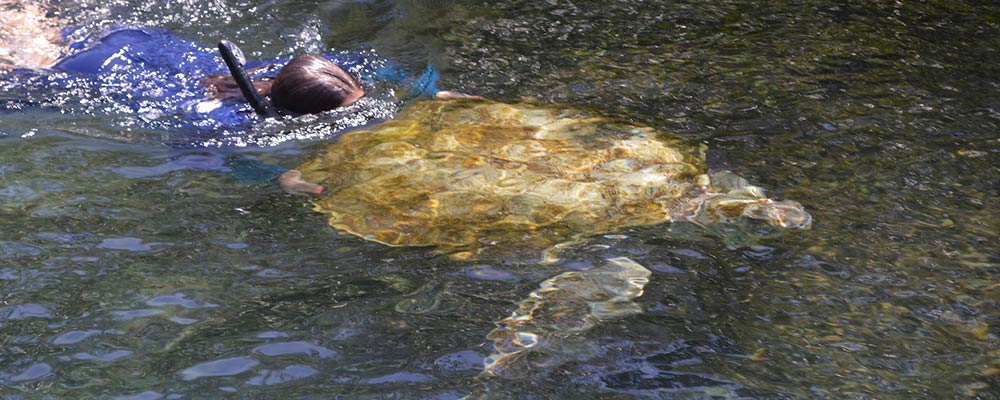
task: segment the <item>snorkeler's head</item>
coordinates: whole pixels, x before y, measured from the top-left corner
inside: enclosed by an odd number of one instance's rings
[[[364,95],[364,91],[352,76],[337,65],[322,57],[314,55],[300,55],[293,59],[281,69],[271,86],[271,99],[274,105],[289,112],[302,114],[322,112],[351,104]]]

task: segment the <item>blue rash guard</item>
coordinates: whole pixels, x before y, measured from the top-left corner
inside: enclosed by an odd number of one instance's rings
[[[175,148],[238,147],[250,145],[269,146],[288,140],[324,138],[341,131],[391,117],[399,106],[407,100],[437,93],[438,72],[429,66],[422,75],[414,76],[369,52],[343,52],[323,55],[352,74],[365,89],[366,96],[346,108],[332,111],[292,134],[275,134],[273,127],[265,129],[263,134],[254,130],[254,123],[262,120],[243,98],[224,101],[206,100],[201,79],[211,75],[229,73],[215,47],[203,47],[162,30],[125,28],[70,44],[72,52],[50,68],[57,73],[41,73],[29,70],[11,71],[0,82],[0,113],[37,107],[54,108],[69,115],[96,115],[128,130],[136,128],[158,132]],[[233,158],[222,153],[211,152],[181,156],[157,169],[192,168],[231,173],[234,179],[245,182],[266,182],[280,174],[284,168],[237,156]],[[273,76],[289,59],[249,61],[246,68],[273,64],[265,73]],[[139,176],[150,173],[145,170],[122,173]],[[3,95],[5,91],[15,95],[11,98]],[[201,160],[192,164],[189,159]]]
[[[203,47],[162,30],[123,28],[70,44],[73,51],[50,68],[60,73],[41,79],[20,79],[39,87],[27,88],[27,97],[57,97],[56,101],[34,101],[43,105],[53,105],[66,114],[109,114],[119,120],[118,125],[169,132],[175,142],[193,138],[210,139],[200,144],[212,146],[277,144],[281,141],[254,140],[245,136],[255,123],[261,120],[244,100],[207,101],[201,79],[214,74],[229,74],[215,47]],[[397,108],[408,99],[436,94],[437,71],[431,66],[420,76],[412,75],[368,51],[322,54],[353,75],[365,89],[367,95],[343,112],[333,113],[334,121],[322,120],[333,125],[332,130],[339,131],[393,116]],[[266,74],[274,75],[289,59],[248,61],[246,68],[273,64]],[[21,109],[26,102],[22,99],[0,100],[0,110]],[[217,140],[221,135],[232,139],[225,143]],[[33,89],[43,95],[32,96]]]

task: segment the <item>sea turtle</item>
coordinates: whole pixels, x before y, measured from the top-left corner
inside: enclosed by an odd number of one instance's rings
[[[707,224],[742,216],[762,220],[779,227],[806,227],[811,219],[798,202],[768,200],[761,189],[740,179],[727,179],[724,185],[706,175],[703,146],[691,146],[664,132],[571,108],[523,103],[505,103],[475,99],[427,101],[410,105],[394,119],[368,129],[351,132],[325,147],[298,168],[304,180],[325,186],[329,190],[314,200],[315,210],[328,214],[331,226],[362,238],[392,246],[433,246],[458,258],[490,256],[517,251],[544,253],[551,262],[559,248],[588,235],[618,231],[626,227],[656,224],[677,219]]]
[[[560,247],[592,234],[612,232],[628,227],[682,220],[705,224],[743,217],[759,219],[778,227],[808,227],[812,219],[798,202],[768,200],[761,189],[730,173],[706,174],[703,146],[691,146],[664,132],[572,108],[521,103],[512,104],[477,99],[420,102],[407,107],[392,121],[343,135],[338,142],[322,147],[313,157],[283,179],[283,187],[321,195],[313,199],[315,210],[328,214],[331,226],[365,239],[393,246],[433,246],[457,258],[482,258],[523,251],[545,255],[542,261],[553,261]],[[543,282],[486,336],[494,342],[494,352],[484,359],[483,374],[510,373],[512,363],[532,369],[555,365],[579,353],[571,348],[580,342],[568,339],[603,321],[623,317],[641,311],[632,300],[640,296],[652,272],[628,258],[611,258],[602,266],[580,271],[566,271]]]

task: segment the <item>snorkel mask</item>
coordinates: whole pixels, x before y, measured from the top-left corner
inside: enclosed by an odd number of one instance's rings
[[[227,40],[221,40],[218,45],[219,51],[229,70],[232,76],[246,99],[257,114],[269,118],[278,116],[277,111],[266,101],[262,98],[253,85],[244,68],[246,59],[241,50],[234,44]]]

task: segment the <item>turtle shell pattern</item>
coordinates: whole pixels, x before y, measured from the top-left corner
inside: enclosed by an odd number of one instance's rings
[[[329,214],[331,226],[366,239],[392,246],[435,246],[460,258],[502,250],[544,250],[584,235],[617,231],[624,227],[663,223],[692,208],[687,200],[710,193],[709,178],[704,174],[703,147],[683,144],[678,138],[646,127],[602,117],[580,110],[522,103],[514,104],[472,100],[418,102],[405,109],[396,118],[364,130],[350,132],[322,149],[299,168],[306,180],[326,186],[326,195],[314,200],[315,210]],[[754,193],[753,201],[764,199]]]

